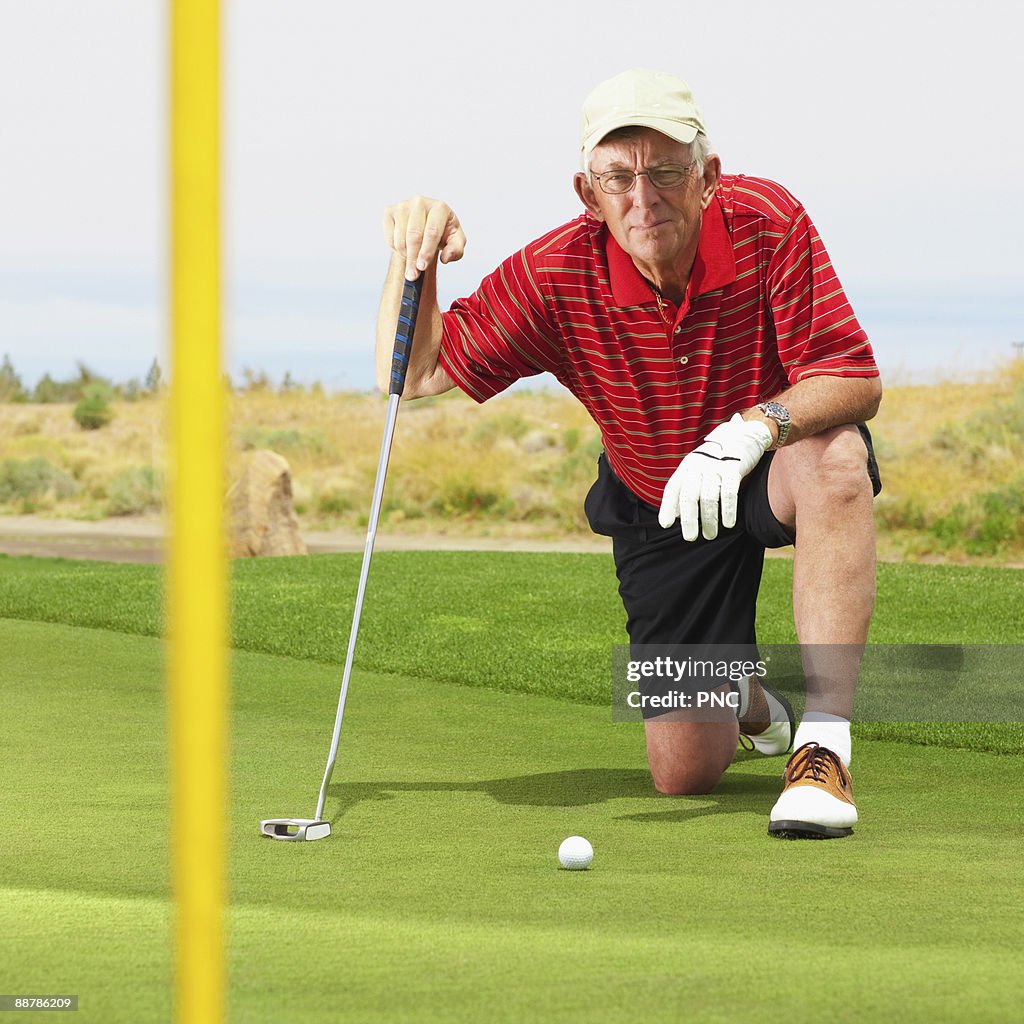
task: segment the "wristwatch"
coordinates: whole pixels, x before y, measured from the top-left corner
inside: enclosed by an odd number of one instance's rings
[[[778,438],[772,448],[781,448],[785,443],[789,435],[791,424],[791,418],[788,409],[780,403],[773,401],[759,404],[755,407],[767,417],[775,421],[778,427]]]

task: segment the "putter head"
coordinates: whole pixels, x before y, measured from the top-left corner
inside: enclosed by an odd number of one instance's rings
[[[328,837],[331,833],[331,827],[329,822],[315,819],[286,819],[266,819],[260,821],[260,834],[265,837],[283,841],[313,841]]]

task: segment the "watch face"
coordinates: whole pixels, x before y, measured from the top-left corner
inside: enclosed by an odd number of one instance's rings
[[[790,428],[791,420],[788,408],[776,402],[767,402],[757,407],[768,417],[778,424],[778,437],[775,447],[780,447],[787,441]]]

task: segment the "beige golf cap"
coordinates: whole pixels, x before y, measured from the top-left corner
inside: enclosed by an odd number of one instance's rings
[[[691,143],[699,132],[707,134],[689,84],[672,74],[644,69],[631,69],[600,83],[586,98],[582,109],[581,148],[585,166],[594,147],[610,132],[626,126],[645,126],[656,130],[684,144]]]

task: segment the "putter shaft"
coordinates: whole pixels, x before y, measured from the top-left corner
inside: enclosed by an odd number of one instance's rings
[[[355,651],[362,608],[380,510],[400,398],[400,394],[391,394],[388,399],[387,416],[381,448],[355,605],[330,750],[320,790],[314,818],[319,820],[323,813],[327,790],[336,761],[345,706]]]
[[[322,820],[327,791],[337,757],[340,736],[374,541],[379,518],[385,481],[400,400],[403,393],[410,359],[423,280],[421,275],[414,281],[405,280],[398,312],[391,368],[387,412],[369,519],[363,558],[330,749],[313,819],[264,819],[260,824],[261,834],[270,838],[292,840],[313,840],[327,837],[331,832],[330,823]]]

